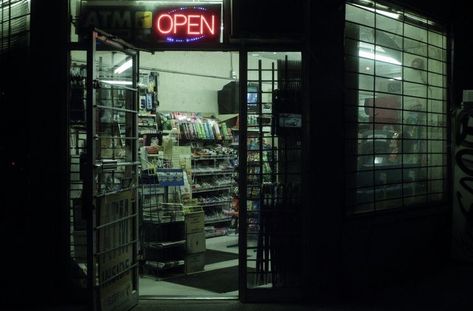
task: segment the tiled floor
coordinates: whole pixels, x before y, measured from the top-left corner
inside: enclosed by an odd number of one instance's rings
[[[147,297],[153,296],[170,297],[212,297],[216,298],[221,297],[235,298],[238,297],[238,291],[236,291],[220,294],[192,287],[185,286],[161,280],[156,280],[156,278],[151,276],[148,276],[140,278],[140,296]],[[233,234],[225,236],[210,238],[206,240],[206,248],[225,252],[238,253],[238,236]],[[204,271],[209,271],[238,265],[238,259],[215,263],[205,266]]]

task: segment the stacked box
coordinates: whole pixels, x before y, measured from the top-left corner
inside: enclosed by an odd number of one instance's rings
[[[204,269],[205,263],[205,256],[206,244],[204,228],[205,226],[204,217],[204,213],[201,208],[200,210],[193,209],[192,211],[188,211],[185,215],[186,248],[185,271],[187,273],[193,273],[205,270]]]

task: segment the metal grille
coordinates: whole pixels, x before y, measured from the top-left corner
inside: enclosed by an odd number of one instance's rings
[[[70,201],[70,254],[73,264],[73,269],[71,275],[73,281],[79,288],[86,288],[87,241],[86,236],[86,222],[83,204],[83,178],[81,170],[83,166],[86,144],[85,107],[86,89],[85,91],[86,73],[85,66],[73,65],[70,71],[71,90],[69,136],[70,167],[69,171],[70,181],[69,195]]]
[[[30,14],[30,0],[0,0],[0,54],[11,49],[21,47],[25,47],[29,45],[29,36]]]
[[[246,113],[241,116],[247,118],[246,129],[241,140],[246,140],[246,167],[246,226],[247,268],[247,288],[265,287],[286,288],[299,286],[301,265],[297,261],[301,258],[300,231],[301,183],[301,109],[301,53],[295,53],[258,52],[260,53],[249,53],[248,58]]]
[[[441,201],[445,198],[447,153],[447,38],[441,26],[432,21],[400,9],[393,9],[375,2],[364,1],[363,4],[351,3],[346,5],[345,50],[346,68],[346,101],[345,106],[346,144],[346,187],[348,212],[353,213],[428,204]]]

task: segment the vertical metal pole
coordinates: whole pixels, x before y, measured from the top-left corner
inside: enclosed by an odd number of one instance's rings
[[[96,73],[95,62],[96,38],[96,32],[92,32],[87,53],[87,130],[87,141],[85,175],[84,187],[85,199],[85,205],[87,216],[87,287],[89,295],[89,310],[97,310],[97,295],[95,287],[96,274],[95,261],[95,230],[94,232],[96,218],[95,211],[94,192],[96,188],[94,173],[94,166],[96,151],[96,146],[95,142],[96,130],[95,93],[94,82]]]
[[[247,260],[246,256],[247,252],[247,183],[247,78],[248,54],[246,50],[242,49],[240,52],[240,64],[239,73],[240,81],[239,88],[240,86],[239,125],[239,175],[238,186],[240,199],[239,222],[239,297],[242,302],[247,301]]]
[[[131,109],[137,112],[131,116],[131,133],[127,133],[126,137],[138,137],[138,107],[139,91],[134,92],[133,101]],[[132,201],[134,205],[133,208],[133,213],[138,215],[138,167],[133,165],[132,170],[133,177],[131,186],[133,187],[133,197]],[[139,75],[139,52],[137,52],[133,57],[132,80],[132,88],[137,89],[137,82]],[[130,148],[132,153],[132,162],[134,163],[139,160],[138,153],[138,143],[137,139],[132,139]],[[139,277],[138,268],[136,267],[133,271],[133,284],[134,288],[139,296]],[[138,241],[139,239],[139,225],[138,216],[131,221],[134,221],[133,228],[134,226],[134,235],[131,239]],[[138,264],[138,242],[133,244],[133,262]],[[124,147],[127,148],[127,144],[129,140],[127,140]]]

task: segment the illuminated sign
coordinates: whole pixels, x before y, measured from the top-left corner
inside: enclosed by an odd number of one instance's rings
[[[110,1],[111,5],[104,5],[103,2],[97,3],[90,1],[84,3],[81,7],[76,30],[79,35],[80,40],[86,39],[91,28],[95,27],[117,36],[122,39],[138,47],[151,48],[164,44],[171,44],[178,43],[182,44],[221,43],[222,9],[222,4],[204,4],[183,6],[135,5],[117,5],[115,1]]]
[[[159,9],[155,13],[153,24],[153,30],[159,42],[180,43],[203,42],[220,42],[221,14],[221,9],[220,5],[209,5],[207,6],[197,6]]]

